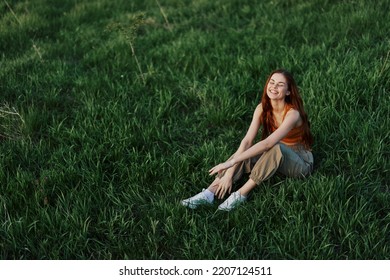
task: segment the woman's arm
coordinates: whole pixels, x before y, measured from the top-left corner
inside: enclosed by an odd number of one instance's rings
[[[209,170],[210,175],[220,172],[233,166],[237,163],[243,161],[247,159],[263,153],[271,148],[286,136],[290,130],[294,128],[300,120],[300,113],[296,110],[290,110],[286,115],[284,120],[278,129],[277,129],[270,135],[265,139],[257,143],[246,150],[239,154],[234,156],[232,160],[218,165]]]
[[[260,116],[262,112],[262,106],[260,103],[256,108],[253,114],[252,120],[250,125],[245,136],[242,140],[237,150],[233,155],[233,158],[235,158],[239,155],[240,155],[245,151],[249,149],[252,146],[257,134],[260,127]],[[232,177],[234,173],[236,166],[234,165],[226,171],[225,176],[229,176]]]
[[[234,158],[241,154],[252,146],[253,142],[255,139],[259,129],[260,125],[260,116],[262,112],[262,106],[263,105],[259,104],[254,111],[251,123],[245,136],[242,140],[239,147],[236,151],[231,158]],[[219,198],[222,198],[226,193],[226,192],[230,193],[232,186],[232,179],[235,171],[238,165],[233,165],[228,168],[223,176],[218,180],[216,185],[213,186],[215,195]]]

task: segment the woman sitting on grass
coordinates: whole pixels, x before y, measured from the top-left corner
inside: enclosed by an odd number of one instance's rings
[[[232,185],[242,176],[243,172],[250,173],[250,178],[241,188],[231,194],[217,209],[229,211],[245,201],[249,193],[255,186],[268,179],[277,172],[287,176],[300,178],[308,176],[313,170],[313,157],[311,151],[311,147],[313,140],[310,130],[307,115],[304,110],[302,100],[299,94],[297,86],[291,74],[285,70],[280,69],[271,73],[264,88],[261,102],[255,110],[250,126],[237,151],[225,162],[217,165],[208,171],[210,175],[217,174],[216,178],[207,189],[181,202],[184,206],[194,209],[203,204],[212,204],[215,196],[221,199],[227,193],[231,193]],[[262,140],[252,145],[261,125],[262,127]]]

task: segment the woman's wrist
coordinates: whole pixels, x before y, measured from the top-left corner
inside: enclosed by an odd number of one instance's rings
[[[224,174],[224,177],[231,178],[229,179],[233,178],[234,173],[234,169],[230,168],[229,169],[228,168]]]
[[[229,167],[228,168],[225,173],[227,173],[232,175],[234,173],[234,169],[230,168],[233,167],[236,163],[237,162],[233,159],[227,162]]]
[[[233,177],[234,172],[234,168],[230,168],[232,167],[236,164],[236,160],[235,159],[231,159],[233,160],[230,160],[224,163],[226,171],[225,170],[225,175],[223,176],[232,177]]]

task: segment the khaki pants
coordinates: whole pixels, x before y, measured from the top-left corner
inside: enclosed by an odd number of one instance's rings
[[[313,157],[312,153],[301,146],[290,146],[280,143],[274,146],[269,150],[265,152],[260,156],[245,160],[237,165],[233,178],[233,183],[240,179],[244,172],[247,173],[251,173],[250,178],[258,184],[268,179],[276,173],[276,172],[289,177],[302,178],[310,175],[313,169]],[[224,173],[220,174],[222,178]]]

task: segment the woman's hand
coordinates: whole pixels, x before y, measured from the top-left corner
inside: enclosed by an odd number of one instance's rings
[[[219,181],[218,185],[216,187],[215,196],[219,198],[217,199],[220,199],[224,197],[226,193],[230,194],[232,187],[232,178],[229,176],[223,176]]]
[[[227,169],[233,166],[235,163],[234,159],[231,160],[220,164],[219,164],[215,166],[211,169],[209,171],[209,175],[212,175],[218,173],[219,175],[222,171]]]

